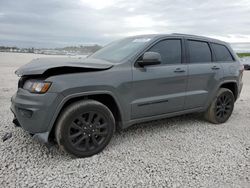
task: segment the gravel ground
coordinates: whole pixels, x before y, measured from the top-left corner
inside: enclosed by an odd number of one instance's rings
[[[205,121],[198,115],[191,115],[183,116],[136,125],[126,130],[116,133],[108,147],[101,153],[92,157],[83,159],[75,159],[58,150],[57,146],[48,149],[41,144],[36,142],[20,128],[15,128],[12,123],[12,115],[9,109],[10,105],[10,98],[17,88],[17,78],[13,73],[18,67],[32,59],[44,55],[0,53],[0,123],[0,134],[1,138],[6,132],[12,132],[13,136],[4,142],[0,139],[0,187],[133,187],[151,187],[155,186],[174,187],[250,187],[250,89],[250,71],[244,73],[244,87],[240,98],[236,103],[234,111],[228,122],[220,125],[211,124]]]

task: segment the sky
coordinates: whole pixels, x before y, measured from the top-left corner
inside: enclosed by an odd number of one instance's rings
[[[38,48],[43,47],[60,47],[84,44],[99,44],[104,45],[114,40],[124,37],[133,35],[159,33],[182,33],[193,34],[211,37],[223,40],[232,43],[234,48],[244,50],[250,50],[250,0],[209,0],[205,1],[197,0],[0,0],[0,45],[8,45],[20,47],[34,47]]]

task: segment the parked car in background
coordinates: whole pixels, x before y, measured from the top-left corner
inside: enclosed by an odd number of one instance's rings
[[[198,36],[179,34],[171,34],[169,35],[146,35],[130,37],[111,43],[85,59],[73,58],[52,58],[36,59],[18,69],[15,73],[21,77],[18,84],[18,90],[11,100],[12,102],[11,109],[14,114],[14,123],[27,131],[36,138],[46,143],[51,139],[55,139],[60,148],[78,157],[87,157],[101,152],[108,144],[117,128],[123,129],[137,123],[196,112],[203,112],[206,119],[211,122],[217,124],[226,122],[232,114],[235,101],[239,97],[242,87],[243,68],[237,56],[227,43],[214,39]]]
[[[250,57],[246,57],[241,59],[243,66],[244,64],[244,69],[246,70],[250,70]]]

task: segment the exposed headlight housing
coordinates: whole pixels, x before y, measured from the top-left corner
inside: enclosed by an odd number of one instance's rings
[[[50,82],[45,81],[41,80],[27,80],[24,84],[23,89],[27,90],[32,93],[37,93],[42,94],[47,92],[50,87],[52,83]]]

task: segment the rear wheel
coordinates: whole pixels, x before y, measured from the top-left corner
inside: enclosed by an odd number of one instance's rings
[[[57,142],[62,149],[69,153],[74,155],[78,157],[88,157],[98,153],[102,151],[107,145],[110,141],[114,133],[115,129],[115,121],[112,113],[106,106],[101,103],[97,101],[91,100],[86,100],[74,103],[67,107],[62,113],[57,123],[55,133]]]
[[[227,121],[231,115],[233,110],[234,106],[235,99],[233,94],[231,90],[224,88],[220,88],[217,94],[215,99],[213,100],[211,104],[207,110],[205,114],[205,118],[209,121],[216,124],[221,123],[223,123]]]

